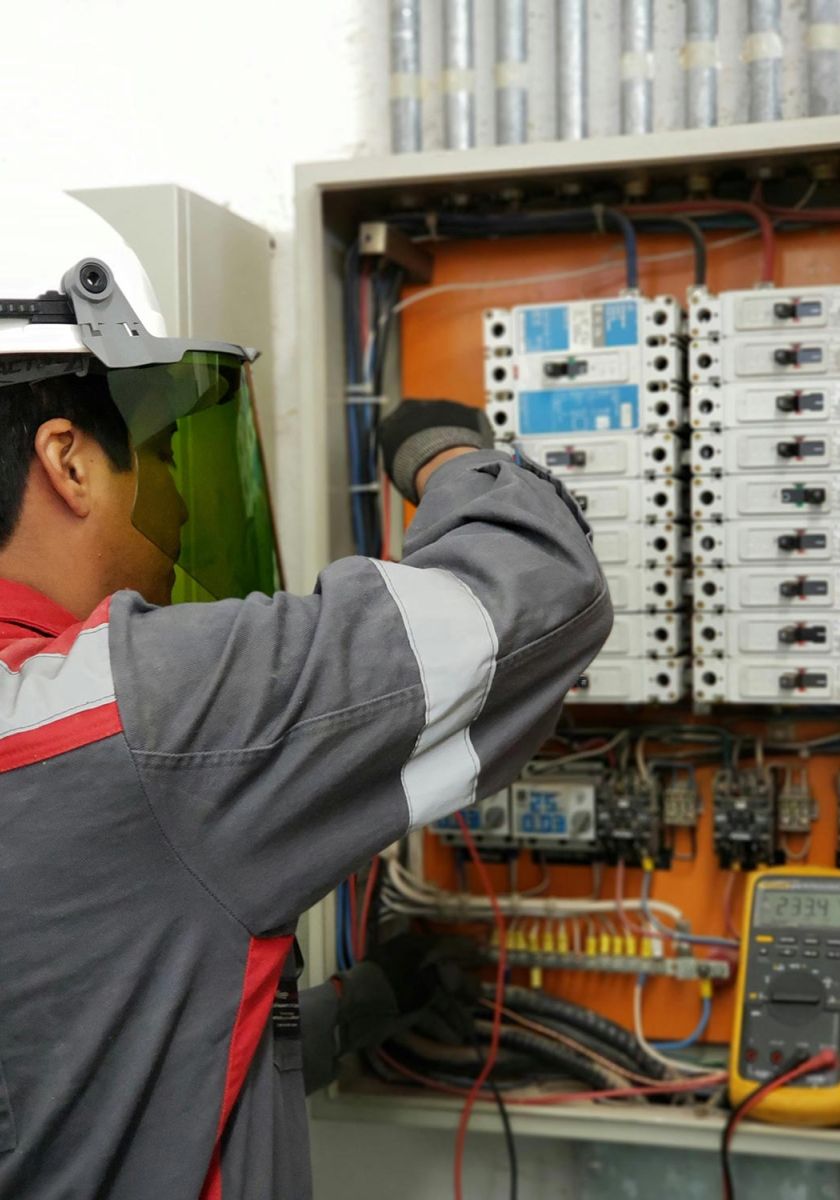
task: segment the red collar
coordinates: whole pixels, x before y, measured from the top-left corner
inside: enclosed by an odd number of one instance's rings
[[[74,616],[39,592],[25,585],[0,578],[0,639],[9,639],[37,634],[57,636],[77,621]]]

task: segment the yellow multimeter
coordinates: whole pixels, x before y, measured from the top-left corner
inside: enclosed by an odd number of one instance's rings
[[[840,870],[803,866],[771,868],[750,874],[747,880],[734,1026],[730,1052],[729,1096],[733,1105],[741,1102],[794,1058],[840,1048]],[[770,1093],[750,1114],[767,1121],[814,1126],[840,1125],[840,1070],[827,1070]]]

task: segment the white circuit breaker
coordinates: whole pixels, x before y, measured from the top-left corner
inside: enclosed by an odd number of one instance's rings
[[[616,614],[614,631],[598,659],[568,695],[568,703],[623,703],[672,702],[684,695],[690,632],[685,614],[685,559],[690,546],[684,523],[686,491],[683,479],[685,406],[685,344],[683,312],[672,296],[649,298],[628,294],[602,299],[486,310],[483,323],[485,356],[484,373],[487,412],[501,444],[515,443],[525,454],[563,479],[592,527],[594,548],[604,569]]]
[[[688,318],[691,445],[691,497],[694,612],[692,631],[694,696],[702,702],[810,704],[840,703],[840,630],[834,618],[840,591],[840,287],[807,287],[800,289],[762,288],[711,295],[699,289],[690,297]]]

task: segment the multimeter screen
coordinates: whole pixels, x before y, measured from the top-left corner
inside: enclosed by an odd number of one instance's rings
[[[840,892],[801,892],[779,889],[759,888],[758,901],[757,924],[761,926],[783,926],[832,927],[840,930]]]

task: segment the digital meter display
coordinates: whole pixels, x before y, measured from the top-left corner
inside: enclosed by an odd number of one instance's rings
[[[757,899],[757,925],[764,926],[834,928],[840,931],[840,892],[786,890],[765,888],[759,888]]]

